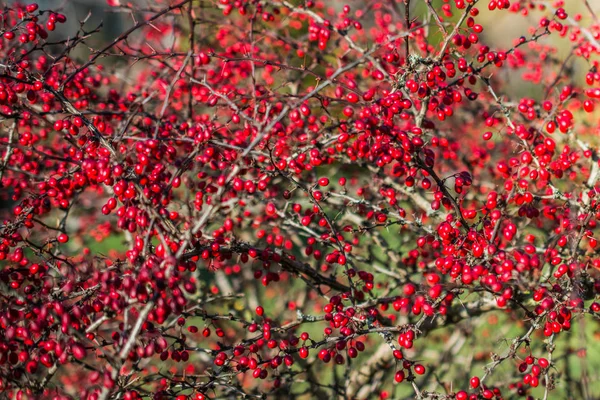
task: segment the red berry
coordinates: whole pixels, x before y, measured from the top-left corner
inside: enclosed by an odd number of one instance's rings
[[[329,184],[329,179],[325,177],[321,177],[318,182],[319,186],[324,187],[328,186]]]

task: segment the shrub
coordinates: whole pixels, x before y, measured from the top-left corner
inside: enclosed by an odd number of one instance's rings
[[[4,7],[0,32],[0,172],[5,215],[0,234],[0,388],[8,398],[164,399],[247,398],[417,398],[421,399],[592,398],[600,394],[589,382],[598,377],[597,338],[600,284],[600,260],[596,236],[600,217],[598,127],[600,24],[590,1],[408,0],[338,2],[303,0],[192,0],[129,3],[110,0],[107,9],[127,16],[128,26],[112,41],[98,45],[94,35],[109,28],[81,22],[75,32],[66,32],[67,15],[30,4]]]

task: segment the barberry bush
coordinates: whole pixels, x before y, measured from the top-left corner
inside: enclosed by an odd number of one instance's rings
[[[600,289],[600,249],[597,245],[600,215],[600,71],[600,27],[596,0],[375,0],[353,1],[269,0],[197,0],[134,2],[110,0],[106,11],[126,16],[123,30],[107,43],[95,39],[111,27],[75,21],[75,31],[59,35],[75,17],[34,4],[6,4],[0,13],[0,192],[3,214],[0,229],[0,397],[14,399],[387,399],[427,399],[598,398]]]

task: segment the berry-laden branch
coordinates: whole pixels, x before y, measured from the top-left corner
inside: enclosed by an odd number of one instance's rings
[[[158,1],[151,5],[110,0],[93,12],[110,14],[121,23],[90,25],[96,14],[74,22],[78,12],[44,9],[35,4],[10,3],[0,12],[0,392],[10,399],[216,399],[409,398],[454,400],[526,398],[600,397],[592,382],[600,379],[595,336],[600,318],[600,253],[598,246],[600,176],[598,126],[600,28],[594,1],[561,2],[489,0],[324,2],[276,0]]]
[[[8,141],[6,145],[6,149],[2,160],[2,164],[0,168],[0,183],[5,170],[8,167],[10,158],[12,153],[16,134],[17,132],[17,120],[15,119],[11,127],[9,128]]]

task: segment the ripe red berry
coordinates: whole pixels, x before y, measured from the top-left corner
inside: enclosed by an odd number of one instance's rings
[[[73,355],[76,359],[81,360],[86,357],[86,351],[84,347],[80,344],[78,343],[74,343],[71,347],[71,351]]]
[[[395,374],[394,379],[397,383],[401,383],[405,378],[405,374],[404,371],[397,371]]]
[[[318,180],[318,182],[319,186],[324,187],[328,186],[329,184],[329,179],[325,177],[323,177]]]
[[[300,357],[304,359],[308,357],[309,353],[309,351],[306,347],[302,347],[299,349],[299,353]]]
[[[463,391],[458,391],[455,396],[456,400],[466,400],[468,399],[468,395],[467,392]]]
[[[36,11],[38,9],[38,5],[39,4],[33,3],[26,5],[26,10],[28,13],[32,13]]]
[[[419,375],[421,375],[425,373],[425,368],[424,366],[420,364],[416,364],[414,367],[414,372]]]

